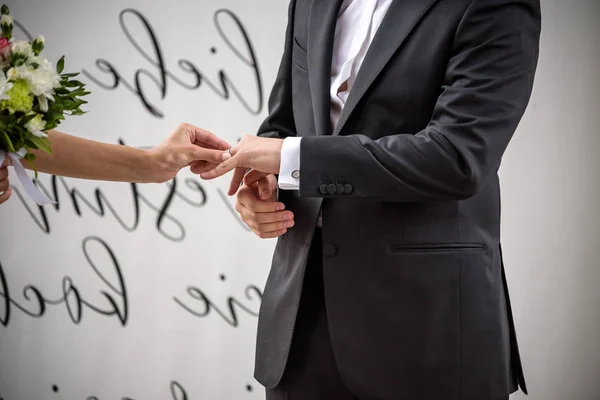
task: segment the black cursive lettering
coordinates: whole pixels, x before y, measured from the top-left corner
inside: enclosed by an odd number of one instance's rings
[[[124,278],[115,255],[106,242],[96,236],[84,239],[82,247],[85,258],[97,277],[106,287],[99,291],[109,305],[100,306],[95,305],[85,299],[73,282],[72,278],[65,276],[62,281],[61,296],[53,299],[44,295],[40,289],[30,284],[24,287],[22,292],[23,298],[28,302],[28,307],[22,304],[12,297],[4,270],[0,263],[0,297],[4,305],[3,313],[0,313],[0,324],[6,327],[10,324],[11,314],[13,307],[28,316],[35,318],[41,318],[46,314],[48,306],[57,306],[64,304],[72,323],[81,324],[84,308],[106,317],[116,316],[122,326],[126,326],[128,319],[128,298]],[[117,277],[116,282],[111,282],[100,270],[90,255],[90,248],[91,244],[98,244],[103,252],[108,255]]]
[[[214,311],[217,315],[231,326],[235,328],[239,326],[238,314],[237,309],[257,318],[258,312],[245,305],[239,300],[232,296],[227,297],[226,304],[226,311],[221,310],[200,288],[191,286],[186,289],[188,296],[197,301],[194,307],[186,305],[184,302],[176,297],[174,297],[174,301],[187,312],[197,317],[203,318],[209,316]],[[253,285],[248,285],[244,293],[247,300],[260,302],[262,298],[262,293],[259,288]]]
[[[256,87],[257,101],[255,105],[251,104],[232,81],[224,68],[217,71],[218,83],[212,82],[191,60],[181,58],[176,62],[179,69],[192,77],[192,82],[188,83],[169,69],[164,56],[164,52],[157,34],[150,22],[140,11],[130,8],[122,11],[119,15],[119,21],[122,31],[127,39],[140,56],[147,62],[152,69],[138,68],[135,72],[130,82],[121,74],[116,66],[108,60],[99,57],[95,64],[99,71],[107,75],[108,83],[98,78],[85,68],[82,73],[90,80],[101,88],[107,90],[115,90],[122,86],[140,100],[145,109],[158,118],[163,118],[164,114],[159,108],[156,102],[165,100],[169,92],[170,82],[188,90],[195,90],[205,86],[221,99],[226,100],[231,99],[231,93],[250,114],[259,115],[262,111],[264,102],[263,85],[257,56],[249,34],[241,21],[230,9],[220,9],[215,12],[213,20],[217,31],[227,48],[242,65],[250,69]],[[136,22],[142,25],[143,31],[149,40],[150,50],[142,47],[140,39],[135,37],[131,29],[131,25]],[[223,22],[229,19],[233,24],[237,32],[229,33],[225,31]],[[237,33],[244,39],[241,44],[234,43],[229,37]],[[152,99],[150,93],[151,89],[158,94],[158,99]],[[216,54],[216,47],[211,47],[211,52]]]
[[[13,31],[13,37],[19,37],[16,33],[17,30],[20,30],[23,35],[25,36],[25,40],[27,40],[31,42],[34,39],[30,32],[20,23],[16,20],[14,20],[14,26],[16,29],[14,33]]]

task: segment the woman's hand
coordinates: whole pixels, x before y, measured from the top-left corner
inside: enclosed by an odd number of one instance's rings
[[[183,168],[193,164],[195,171],[200,171],[204,172],[212,170],[220,164],[223,160],[223,155],[231,146],[226,142],[210,132],[192,125],[186,124],[181,124],[167,139],[157,146],[147,152],[150,156],[149,169],[150,176],[149,181],[160,183],[165,182],[171,179]]]
[[[4,161],[0,167],[0,204],[2,204],[10,198],[12,194],[12,190],[9,185],[9,180],[8,167],[11,163],[10,157],[7,156]]]

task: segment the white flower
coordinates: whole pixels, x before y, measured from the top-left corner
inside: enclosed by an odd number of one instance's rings
[[[48,137],[47,133],[43,132],[44,128],[45,130],[46,122],[42,119],[42,115],[38,114],[38,115],[25,124],[25,128],[31,133],[36,136],[41,138],[44,137]]]
[[[28,41],[17,41],[12,44],[12,49],[11,49],[13,53],[22,54],[26,56],[27,58],[32,57],[34,57],[34,54],[31,45]]]
[[[14,81],[18,79],[18,73],[16,69],[17,68],[12,68],[8,70],[6,76],[10,81]]]
[[[38,35],[35,39],[34,41],[41,43],[43,45],[45,45],[45,39],[43,35]]]
[[[15,81],[20,79],[24,80],[28,80],[30,78],[31,72],[30,68],[25,65],[17,67],[10,68],[6,75],[9,80],[14,82]]]
[[[9,25],[7,26],[13,25],[14,21],[13,17],[9,15],[2,15],[0,21],[0,25]]]
[[[41,58],[38,69],[28,69],[27,76],[22,79],[26,79],[33,95],[38,96],[44,96],[50,99],[53,99],[54,89],[60,87],[60,76],[49,62]]]
[[[49,109],[48,98],[44,96],[39,96],[37,97],[40,108],[41,111],[45,113],[48,112]]]
[[[34,96],[43,96],[51,100],[54,100],[54,89],[61,86],[61,77],[55,70],[51,63],[41,57],[32,57],[28,64],[18,67],[11,68],[7,73],[7,76],[10,81],[15,81],[20,79],[26,81],[31,91]],[[36,63],[39,67],[34,70],[31,64]]]
[[[8,81],[4,73],[0,70],[0,100],[9,100],[9,96],[5,93],[7,92],[12,88],[13,84],[12,82]]]

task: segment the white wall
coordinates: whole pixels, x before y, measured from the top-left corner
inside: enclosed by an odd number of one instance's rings
[[[126,230],[109,210],[103,218],[78,199],[81,215],[59,182],[60,209],[45,209],[50,233],[44,232],[40,210],[16,197],[0,208],[0,261],[7,285],[0,288],[0,321],[7,320],[7,303],[11,312],[9,323],[0,325],[0,396],[3,400],[72,399],[184,399],[237,399],[263,399],[263,392],[252,377],[257,298],[244,296],[248,285],[263,287],[274,243],[260,241],[243,229],[221,197],[227,181],[200,183],[206,194],[206,205],[192,206],[182,196],[201,202],[202,195],[184,182],[194,177],[186,172],[178,180],[178,193],[166,212],[174,219],[157,228],[157,210],[166,201],[169,185],[140,185],[139,226]],[[600,240],[599,181],[600,71],[600,3],[596,0],[544,0],[542,47],[537,79],[530,107],[506,155],[501,172],[503,196],[503,247],[531,400],[600,400],[596,382],[600,372],[600,289]],[[247,101],[256,105],[257,92],[253,72],[229,49],[212,21],[217,9],[230,9],[241,19],[255,48],[266,97],[273,82],[282,48],[287,2],[279,0],[193,1],[152,2],[132,0],[125,5],[141,12],[152,23],[169,69],[188,82],[194,77],[178,68],[177,61],[183,57],[193,62],[211,82],[217,82],[217,71],[223,68]],[[236,99],[222,100],[206,86],[189,91],[169,80],[165,100],[149,80],[143,82],[148,97],[166,116],[161,119],[154,117],[122,86],[111,92],[91,83],[90,113],[64,124],[64,131],[113,144],[121,138],[131,145],[153,145],[182,120],[214,130],[230,140],[255,131],[266,111],[253,116]],[[120,0],[76,1],[17,0],[8,3],[14,14],[35,34],[44,33],[48,42],[47,55],[55,59],[66,52],[68,70],[88,70],[105,84],[112,80],[94,65],[98,58],[109,60],[129,84],[140,67],[158,76],[155,68],[128,42],[117,17],[125,7]],[[85,301],[103,309],[111,309],[102,291],[108,293],[123,311],[125,302],[118,285],[114,264],[96,238],[100,238],[112,250],[124,278],[129,318],[124,328],[116,317],[102,315],[84,306],[80,323],[73,323],[65,304],[49,305],[39,319],[18,310],[16,303],[32,313],[38,313],[37,302],[25,300],[22,288],[33,284],[47,299],[60,299],[63,276],[69,276]],[[94,204],[94,189],[100,188],[126,227],[136,222],[131,185],[64,180]],[[238,309],[237,326],[231,326],[213,309],[204,318],[187,312],[176,300],[202,314],[207,304],[185,293],[189,286],[197,287],[228,317],[228,297],[236,297],[251,313]],[[151,43],[140,25],[128,14],[127,25],[141,47],[151,52]],[[223,19],[223,27],[236,47],[244,44],[230,20]],[[85,257],[84,244],[90,258],[110,284],[101,280]],[[52,179],[44,175],[40,180],[48,188]],[[68,295],[72,310],[76,309],[76,297]],[[183,240],[168,239],[183,232]]]

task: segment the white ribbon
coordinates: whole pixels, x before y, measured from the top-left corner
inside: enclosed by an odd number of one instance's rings
[[[1,166],[7,156],[10,158],[15,171],[20,182],[24,190],[31,199],[37,204],[41,206],[49,204],[54,204],[55,202],[51,200],[40,191],[30,178],[27,173],[21,162],[21,160],[26,153],[25,149],[21,149],[18,153],[7,153],[0,149],[0,164]]]

